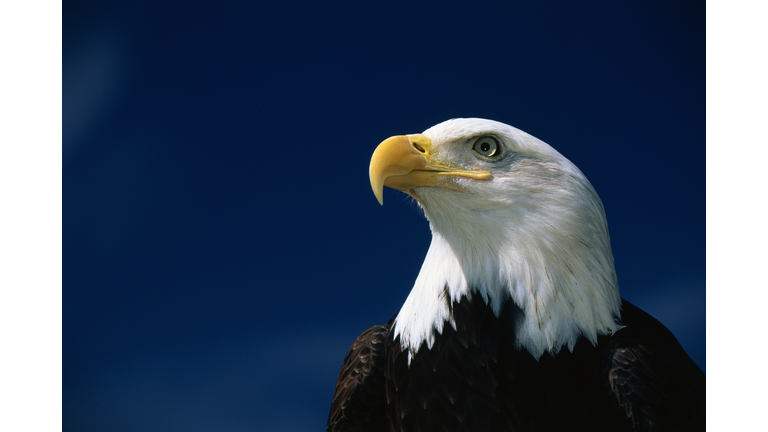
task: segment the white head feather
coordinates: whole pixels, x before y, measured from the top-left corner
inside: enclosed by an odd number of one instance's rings
[[[502,123],[481,119],[453,119],[427,129],[423,134],[432,140],[433,157],[454,162],[466,168],[490,171],[494,177],[487,181],[460,179],[464,192],[435,187],[414,188],[414,195],[429,220],[433,239],[415,284],[396,319],[394,335],[399,336],[403,348],[415,354],[425,341],[430,350],[438,333],[442,333],[445,323],[455,327],[445,296],[457,302],[468,293],[480,295],[498,316],[505,301],[512,300],[524,312],[515,329],[518,349],[525,349],[538,359],[546,350],[555,353],[565,345],[571,351],[581,335],[595,344],[599,335],[610,334],[619,329],[620,297],[603,206],[593,187],[577,167],[547,144],[522,131]],[[491,134],[501,143],[505,155],[498,161],[490,161],[477,157],[470,148],[475,138]]]

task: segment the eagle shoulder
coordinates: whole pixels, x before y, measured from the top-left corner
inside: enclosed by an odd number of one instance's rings
[[[390,332],[390,325],[376,325],[366,330],[354,341],[343,362],[336,385],[326,428],[327,431],[383,431],[386,424],[386,404],[384,366],[384,349],[386,340]]]
[[[653,317],[625,300],[623,300],[622,323],[626,326],[612,336],[604,359],[606,367],[608,385],[616,403],[635,431],[704,431],[706,421],[706,379],[704,374],[685,352],[671,332]]]

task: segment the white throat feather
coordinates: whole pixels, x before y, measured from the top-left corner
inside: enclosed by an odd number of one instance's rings
[[[564,345],[571,351],[581,336],[596,345],[598,335],[610,334],[620,328],[618,321],[621,302],[603,207],[593,187],[575,166],[545,143],[521,131],[501,123],[478,119],[449,120],[423,132],[435,143],[454,143],[481,133],[492,133],[503,140],[505,147],[516,155],[508,164],[494,172],[494,179],[484,182],[465,181],[465,192],[432,187],[420,187],[410,191],[429,219],[433,238],[420,272],[410,293],[396,318],[393,337],[400,337],[401,348],[413,355],[425,344],[430,349],[446,324],[456,328],[446,296],[457,303],[468,294],[481,296],[498,318],[505,301],[512,301],[524,312],[514,327],[517,348],[526,350],[538,359],[546,350],[555,355]]]

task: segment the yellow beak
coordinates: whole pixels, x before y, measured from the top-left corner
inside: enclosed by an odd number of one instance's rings
[[[432,157],[432,144],[429,138],[420,134],[395,136],[387,139],[380,144],[374,152],[370,164],[369,173],[372,189],[379,203],[383,205],[383,187],[385,186],[408,193],[412,188],[424,186],[441,187],[459,191],[463,190],[454,180],[461,177],[479,180],[488,180],[493,177],[488,171],[473,171],[467,170],[453,163],[437,160]]]

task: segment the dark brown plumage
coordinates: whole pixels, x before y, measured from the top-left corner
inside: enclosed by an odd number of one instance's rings
[[[622,329],[611,336],[601,336],[596,347],[583,338],[570,353],[566,348],[554,356],[547,353],[537,361],[528,352],[515,350],[512,329],[520,311],[511,301],[507,303],[498,319],[478,296],[452,304],[458,328],[446,327],[430,350],[423,346],[408,366],[407,353],[401,352],[399,341],[391,336],[391,324],[372,327],[359,336],[345,358],[336,387],[327,426],[328,431],[547,431],[567,429],[598,431],[705,431],[705,376],[685,353],[673,335],[659,322],[627,301],[622,304]]]

